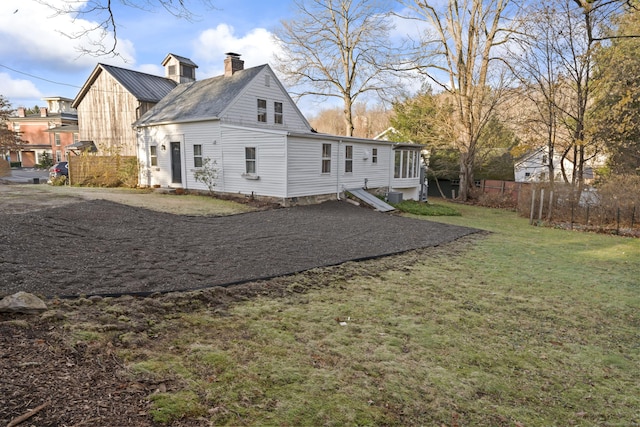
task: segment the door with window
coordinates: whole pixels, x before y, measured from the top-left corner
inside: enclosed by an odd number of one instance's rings
[[[181,146],[180,142],[170,142],[171,156],[171,163],[172,179],[172,183],[177,184],[182,184],[181,155]]]

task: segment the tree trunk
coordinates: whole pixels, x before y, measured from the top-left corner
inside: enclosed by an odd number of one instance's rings
[[[344,112],[345,134],[347,136],[353,136],[354,129],[353,120],[353,101],[348,95],[344,95]]]
[[[458,198],[463,201],[467,201],[471,194],[470,194],[474,184],[473,167],[473,163],[474,163],[472,154],[468,152],[463,152],[460,159],[459,194]]]

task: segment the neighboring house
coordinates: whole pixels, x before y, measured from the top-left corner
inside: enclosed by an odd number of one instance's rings
[[[515,182],[542,182],[549,181],[549,151],[547,147],[543,147],[530,151],[515,161],[514,168]],[[554,175],[556,181],[562,180],[561,164],[562,160],[561,156],[554,154],[553,162],[555,170]],[[572,170],[572,166],[570,161],[565,158],[564,162],[566,170],[569,174]]]
[[[41,107],[39,112],[35,114],[26,114],[25,107],[18,107],[16,116],[8,118],[8,129],[18,132],[23,142],[19,149],[9,152],[9,158],[11,162],[19,162],[24,167],[33,167],[40,163],[43,154],[47,153],[56,162],[66,160],[66,147],[78,141],[78,118],[76,110],[71,107],[72,100],[67,98],[59,97],[42,98],[47,102],[47,107]]]
[[[542,147],[527,153],[520,158],[516,160],[514,167],[515,182],[544,182],[549,181],[549,152],[548,147]],[[571,181],[573,176],[573,162],[568,158],[563,158],[555,152],[553,157],[554,173],[554,182],[562,182],[564,179],[562,173],[562,164],[568,180]],[[583,174],[583,178],[587,184],[595,179],[595,169],[602,166],[606,163],[606,157],[599,154],[585,164]]]
[[[81,140],[93,143],[101,154],[118,154],[126,156],[137,156],[135,132],[131,125],[168,94],[178,84],[195,80],[195,64],[186,58],[169,53],[163,62],[167,76],[161,77],[104,64],[98,64],[83,86],[73,102],[73,106],[77,109],[79,117],[79,131]]]
[[[303,199],[316,200],[340,197],[346,189],[363,188],[402,192],[404,199],[418,199],[420,189],[420,145],[392,143],[388,141],[320,134],[313,130],[269,66],[263,65],[246,69],[239,55],[230,53],[225,60],[225,74],[213,78],[179,84],[136,121],[133,126],[138,137],[138,158],[141,165],[140,185],[205,190],[207,185],[197,181],[194,174],[210,159],[217,171],[216,192],[274,197],[284,204],[295,203]]]

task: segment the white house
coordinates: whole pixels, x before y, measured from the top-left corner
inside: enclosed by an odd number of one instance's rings
[[[237,54],[230,53],[225,57],[225,75],[179,84],[133,124],[137,134],[138,157],[141,164],[140,185],[201,190],[208,190],[204,183],[196,181],[194,174],[209,159],[217,171],[216,192],[273,197],[285,204],[342,197],[347,189],[365,188],[386,192],[401,192],[404,199],[418,199],[420,188],[420,145],[395,143],[387,141],[322,134],[315,132],[295,104],[268,64],[244,69],[244,63]]]
[[[515,162],[514,168],[515,182],[544,182],[549,181],[549,150],[546,146],[531,151],[527,153]],[[553,159],[554,171],[554,181],[559,182],[563,180],[562,170],[563,166],[568,180],[572,180],[574,168],[573,162],[568,157],[563,159],[561,155],[554,153]],[[584,167],[583,178],[588,182],[596,177],[594,170],[602,166],[606,163],[606,157],[601,155],[596,155],[586,163]]]

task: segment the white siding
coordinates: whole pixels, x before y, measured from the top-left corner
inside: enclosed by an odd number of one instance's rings
[[[350,142],[346,143],[333,140],[325,140],[313,138],[291,137],[289,141],[288,152],[288,197],[299,197],[323,194],[338,193],[350,188],[364,188],[366,178],[368,188],[388,187],[390,185],[391,147],[385,144]],[[322,174],[322,143],[331,143],[331,174]],[[353,145],[353,172],[345,173],[345,145]],[[377,163],[372,162],[372,148],[377,148],[378,152]]]
[[[224,173],[224,191],[234,193],[253,194],[257,196],[286,197],[286,132],[263,131],[223,125],[221,137],[225,142],[222,148],[222,162]],[[256,173],[252,176],[247,176],[245,168],[245,147],[256,147]]]
[[[187,189],[193,189],[208,190],[205,184],[194,181],[193,173],[195,170],[193,162],[193,145],[198,144],[202,145],[202,158],[210,158],[220,166],[221,160],[220,126],[218,122],[205,122],[156,126],[144,128],[139,140],[139,157],[141,164],[140,185],[159,185],[163,187],[181,187]],[[170,142],[181,142],[181,156],[182,184],[173,184],[171,178],[171,155]],[[150,145],[157,145],[158,162],[157,166],[150,166]],[[223,171],[219,170],[218,177],[219,185],[223,187]],[[224,191],[223,189],[216,186],[216,190]],[[165,150],[161,149],[164,144]]]
[[[265,67],[263,71],[255,77],[233,104],[224,112],[224,116],[220,119],[224,122],[245,126],[276,130],[299,131],[309,131],[309,126],[289,96],[269,68]],[[265,99],[267,103],[267,123],[257,121],[257,99]],[[283,124],[274,124],[274,102],[281,102],[283,106]],[[269,86],[265,86],[267,76],[269,81]]]

